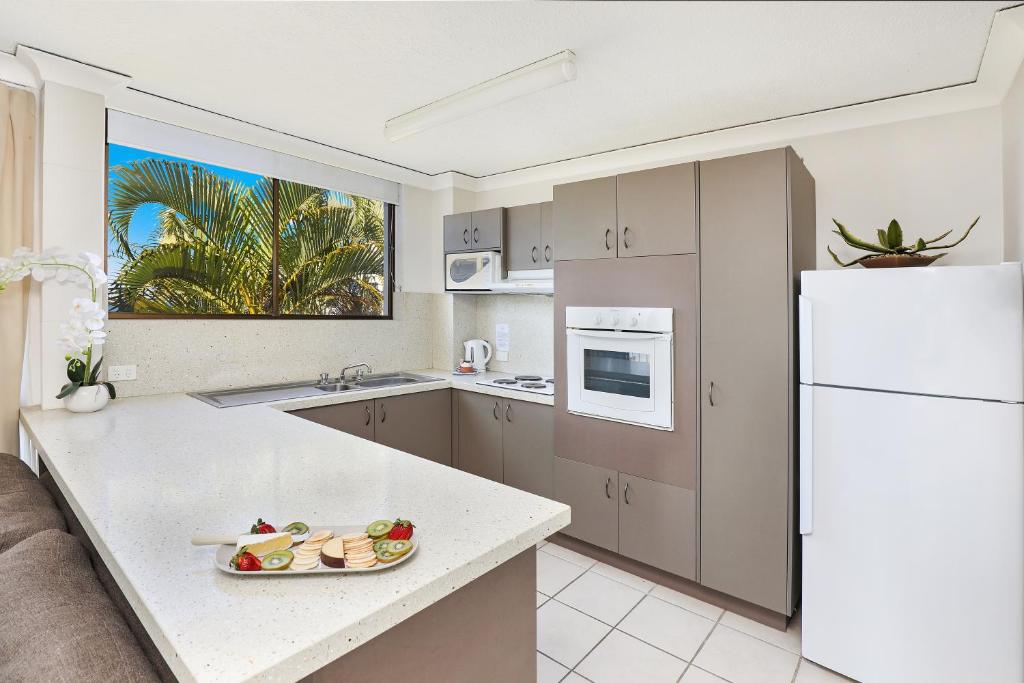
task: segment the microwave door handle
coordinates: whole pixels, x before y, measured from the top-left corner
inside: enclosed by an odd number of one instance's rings
[[[655,339],[660,339],[669,335],[672,333],[644,333],[622,332],[569,328],[566,333],[582,337],[610,339],[644,340]]]

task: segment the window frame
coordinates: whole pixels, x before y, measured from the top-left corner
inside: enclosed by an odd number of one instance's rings
[[[272,287],[273,313],[264,314],[143,313],[116,311],[108,311],[108,319],[141,320],[302,320],[394,320],[395,266],[395,225],[397,213],[395,204],[381,200],[384,208],[385,259],[384,268],[384,312],[380,315],[351,315],[279,314],[278,246],[280,234],[278,197],[279,185],[284,179],[271,177],[273,182],[272,207],[276,229],[274,233],[272,263],[273,273]],[[104,218],[104,244],[103,263],[104,271],[109,275],[108,267],[110,230],[109,225],[109,141],[104,143],[105,173],[103,196]],[[203,164],[204,162],[182,158],[191,163]],[[104,301],[107,296],[108,282],[103,291]],[[331,191],[346,193],[328,188],[321,188]]]

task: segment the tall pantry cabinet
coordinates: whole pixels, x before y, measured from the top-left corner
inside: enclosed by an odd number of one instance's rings
[[[815,200],[813,179],[791,147],[701,162],[699,166],[700,344],[700,584],[788,616],[797,602],[798,545],[796,503],[797,387],[796,309],[800,271],[815,268]]]

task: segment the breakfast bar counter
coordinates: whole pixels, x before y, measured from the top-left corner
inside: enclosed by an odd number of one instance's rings
[[[500,670],[501,662],[523,662],[520,680],[531,679],[535,665],[533,550],[536,543],[569,524],[569,507],[286,414],[279,403],[218,409],[182,394],[114,400],[104,411],[87,415],[25,408],[21,419],[41,460],[173,675],[182,681],[346,680],[373,660],[383,673],[415,666],[417,680],[455,680],[478,663],[452,660],[460,642],[441,643],[462,637],[477,638],[473,650]],[[302,520],[313,527],[359,524],[399,517],[415,521],[416,556],[393,568],[368,574],[285,576],[233,576],[216,569],[214,547],[192,546],[192,535],[211,533],[244,534],[258,517],[279,524]],[[516,616],[524,600],[526,621]]]

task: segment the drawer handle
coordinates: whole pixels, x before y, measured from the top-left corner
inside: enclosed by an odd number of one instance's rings
[[[629,236],[630,227],[626,226],[623,231],[623,243],[625,250],[630,248],[629,240],[628,236]]]
[[[379,422],[384,423],[386,419],[386,411],[385,406],[382,402],[380,405],[382,414],[381,421]]]
[[[464,243],[468,245],[469,243],[469,228],[464,229],[464,236],[463,234],[464,239]]]
[[[371,412],[368,406],[364,406],[364,409],[366,413],[366,420],[365,424],[366,426],[370,425],[371,421]]]
[[[609,244],[609,239],[611,235],[611,230],[610,228],[606,230],[605,235],[605,242],[606,250],[610,251],[611,247],[610,242]]]
[[[534,245],[531,250],[531,257],[533,262],[536,263],[538,262],[538,248]]]
[[[714,386],[714,382],[712,380],[709,385],[708,396],[708,400],[711,407],[715,406],[713,395]]]
[[[474,228],[473,231],[473,239],[474,243],[478,242],[479,240],[479,228]]]
[[[626,483],[623,492],[624,500],[625,504],[629,505],[630,503],[628,496],[629,487],[629,483],[627,481]]]
[[[494,417],[494,419],[498,420],[500,419],[498,414],[499,406],[498,402],[495,402],[494,407],[492,413]]]
[[[544,250],[544,258],[546,262],[551,262],[552,250],[550,245],[545,245]]]
[[[605,488],[606,498],[611,499],[610,489],[611,481],[610,477],[606,479]]]
[[[507,421],[507,422],[511,423],[512,422],[511,415],[511,404],[506,404],[505,416]]]

